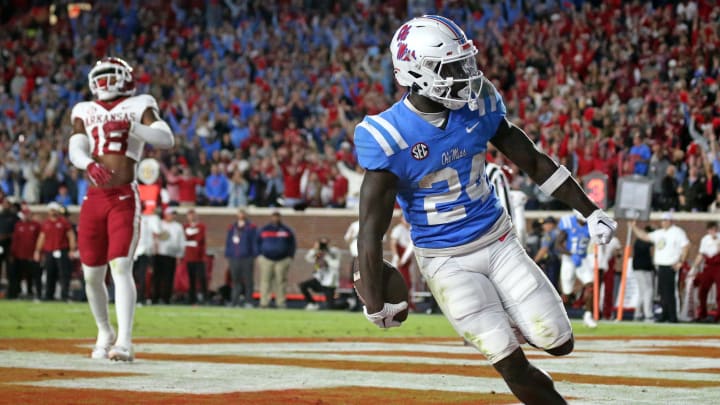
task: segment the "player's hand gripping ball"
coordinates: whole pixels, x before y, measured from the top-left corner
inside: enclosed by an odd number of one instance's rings
[[[394,315],[392,319],[398,325],[382,325],[374,320],[370,320],[382,327],[399,326],[399,324],[407,319],[408,313],[407,304],[409,301],[409,291],[402,275],[396,268],[386,261],[384,261],[383,272],[383,285],[382,283],[384,303],[394,304],[405,303],[405,307]],[[353,272],[354,286],[359,298],[364,305],[365,301],[360,292],[362,289],[362,280],[360,277],[359,269],[356,267]],[[387,310],[389,306],[387,304],[383,310]],[[375,314],[368,314],[371,316]]]

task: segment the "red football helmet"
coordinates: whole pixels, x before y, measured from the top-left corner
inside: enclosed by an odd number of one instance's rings
[[[120,96],[130,96],[134,94],[135,90],[135,85],[131,66],[125,61],[116,57],[105,57],[97,62],[88,74],[89,86],[92,93],[98,100],[110,100]]]

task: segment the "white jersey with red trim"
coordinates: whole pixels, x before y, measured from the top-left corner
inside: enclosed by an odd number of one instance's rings
[[[71,114],[72,123],[77,117],[83,121],[89,140],[92,156],[99,156],[107,154],[118,154],[127,156],[137,162],[141,158],[145,142],[136,136],[131,136],[129,131],[105,130],[107,122],[126,121],[141,122],[143,114],[149,107],[158,111],[158,105],[153,96],[144,94],[142,95],[120,98],[110,102],[96,101],[81,102],[75,105]]]

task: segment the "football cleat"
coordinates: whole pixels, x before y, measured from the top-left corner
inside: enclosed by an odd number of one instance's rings
[[[587,327],[591,328],[595,328],[598,326],[597,323],[594,319],[591,312],[587,310],[584,314],[583,318],[583,322]]]
[[[110,331],[112,333],[105,338],[99,336],[93,349],[90,357],[93,359],[108,359],[108,354],[114,341],[116,337],[114,331]]]
[[[130,362],[134,360],[134,352],[131,346],[129,349],[119,346],[113,346],[108,353],[108,358],[113,361],[123,361]]]

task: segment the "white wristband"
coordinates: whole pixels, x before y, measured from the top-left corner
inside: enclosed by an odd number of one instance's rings
[[[571,175],[568,169],[563,165],[559,165],[552,175],[539,186],[540,190],[547,195],[551,196],[553,192],[563,184]]]

